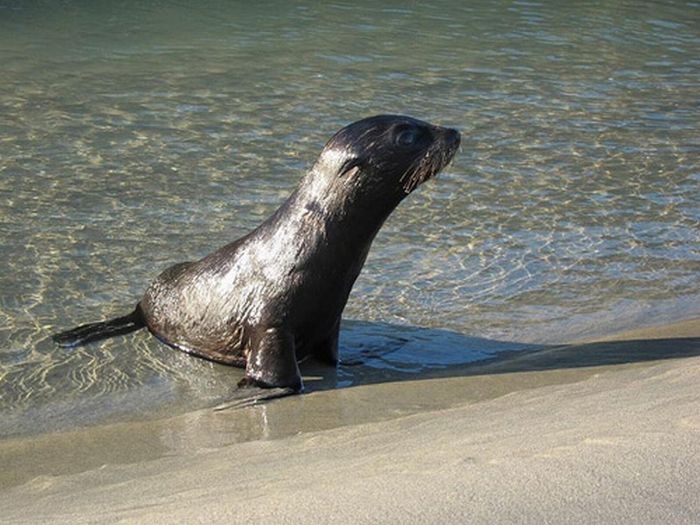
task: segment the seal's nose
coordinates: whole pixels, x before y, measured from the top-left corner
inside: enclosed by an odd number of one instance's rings
[[[446,128],[444,135],[444,139],[447,145],[456,149],[459,147],[461,139],[460,133],[456,129],[450,128]]]
[[[462,139],[459,133],[456,129],[450,128],[444,128],[444,130],[442,133],[443,139],[448,147],[455,150],[459,148],[459,144]]]

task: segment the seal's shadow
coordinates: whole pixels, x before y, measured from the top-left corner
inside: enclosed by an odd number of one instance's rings
[[[309,360],[300,364],[307,392],[341,388],[360,385],[434,378],[526,372],[626,364],[700,355],[700,338],[653,339],[558,345],[537,345],[472,337],[448,330],[359,321],[344,321],[340,342],[340,363],[337,369]]]

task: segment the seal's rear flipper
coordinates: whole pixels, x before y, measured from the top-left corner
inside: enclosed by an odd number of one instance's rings
[[[67,331],[52,335],[53,340],[61,347],[75,347],[95,341],[132,332],[144,327],[145,323],[141,314],[138,306],[131,314],[106,321],[87,324]]]

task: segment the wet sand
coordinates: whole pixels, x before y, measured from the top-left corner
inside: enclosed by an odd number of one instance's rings
[[[459,374],[420,380],[394,381],[318,392],[247,408],[217,412],[203,410],[164,420],[116,424],[0,441],[0,505],[5,523],[172,522],[401,523],[696,523],[700,522],[700,356],[700,319],[612,336],[602,341],[547,347],[460,369]]]

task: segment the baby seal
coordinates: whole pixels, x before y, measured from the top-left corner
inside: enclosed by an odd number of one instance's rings
[[[327,142],[320,156],[294,192],[279,209],[252,232],[197,261],[177,264],[164,271],[153,281],[132,313],[110,321],[88,324],[53,336],[60,346],[74,346],[146,327],[153,335],[170,346],[213,361],[246,368],[245,377],[240,384],[300,392],[304,388],[297,362],[310,355],[335,366],[337,362],[340,319],[350,291],[364,264],[373,239],[388,216],[407,195],[450,163],[461,141],[458,131],[433,125],[407,116],[381,115],[360,120],[341,129]]]

